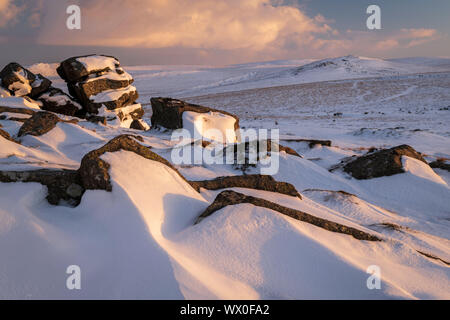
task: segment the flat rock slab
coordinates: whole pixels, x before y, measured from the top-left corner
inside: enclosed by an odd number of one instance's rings
[[[253,189],[274,192],[296,197],[302,199],[300,194],[292,184],[285,182],[279,182],[269,175],[253,174],[255,175],[224,176],[216,178],[212,180],[194,181],[189,182],[196,185],[200,188],[204,188],[210,190],[216,190],[235,187]]]
[[[100,108],[104,106],[109,110],[114,110],[135,104],[135,102],[139,96],[137,90],[129,90],[131,91],[126,91],[117,98],[118,99],[107,101],[101,102],[89,101],[85,106],[88,113],[94,114],[98,114]]]
[[[290,139],[291,138],[287,138],[285,139],[280,139],[280,141],[293,142],[303,142],[308,143],[309,147],[312,148],[317,145],[325,146],[327,147],[331,147],[332,143],[332,141],[331,140],[327,140],[309,139],[298,139],[294,138]]]
[[[127,80],[117,80],[105,78],[99,78],[101,79],[96,79],[78,82],[78,83],[68,83],[69,92],[80,101],[84,104],[88,103],[91,96],[98,94],[107,90],[113,90],[125,88],[133,83],[133,79]]]

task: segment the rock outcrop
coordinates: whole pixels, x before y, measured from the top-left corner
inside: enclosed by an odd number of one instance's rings
[[[40,170],[20,171],[0,171],[0,182],[36,182],[46,186],[48,190],[47,199],[50,204],[59,205],[63,201],[68,204],[74,206],[78,205],[80,202],[85,190],[82,184],[77,171],[71,170],[38,169]]]
[[[200,223],[205,218],[217,211],[227,206],[233,205],[244,204],[246,203],[273,210],[290,217],[316,226],[332,232],[340,233],[350,235],[358,240],[375,241],[381,241],[381,239],[376,236],[363,231],[321,218],[312,215],[298,210],[282,206],[264,199],[258,198],[229,190],[220,193],[213,202],[197,219],[195,223],[196,224]]]
[[[110,166],[108,163],[100,158],[104,153],[122,150],[133,152],[147,159],[160,162],[173,170],[182,178],[186,180],[168,161],[157,154],[151,151],[149,147],[145,147],[136,141],[138,140],[142,141],[142,138],[138,136],[128,135],[121,135],[114,138],[100,148],[90,152],[83,157],[80,167],[78,171],[80,175],[83,186],[87,189],[97,189],[111,191],[112,187],[108,170]],[[194,185],[193,186],[198,192],[198,188]]]
[[[343,167],[344,171],[350,174],[357,179],[367,179],[385,176],[389,176],[405,172],[403,168],[402,160],[402,156],[407,156],[421,161],[427,163],[420,153],[419,153],[411,147],[407,145],[401,145],[389,149],[385,149],[366,154],[348,162]]]
[[[2,86],[8,90],[12,96],[20,96],[30,100],[32,99],[40,101],[42,104],[41,109],[65,115],[72,116],[79,115],[82,108],[72,97],[60,90],[51,86],[52,82],[48,79],[40,74],[34,74],[17,63],[9,63],[1,72],[2,82]]]
[[[145,147],[136,141],[143,138],[132,135],[121,135],[114,138],[100,148],[89,152],[83,157],[79,170],[67,170],[45,169],[22,171],[0,171],[0,182],[37,182],[47,186],[48,190],[47,199],[50,204],[59,205],[63,200],[67,205],[78,206],[85,191],[91,189],[112,191],[112,187],[108,170],[110,166],[107,162],[101,159],[101,155],[107,152],[114,152],[122,150],[133,152],[147,159],[160,162],[173,170],[184,180],[190,184],[168,161],[150,150],[149,147]],[[41,117],[46,117],[53,114],[45,112],[39,112],[35,114]],[[200,188],[195,184],[191,184],[197,192]],[[56,119],[52,118],[52,122]]]
[[[58,74],[66,81],[70,94],[80,103],[87,118],[91,116],[102,117],[106,121],[119,120],[122,126],[129,128],[134,121],[140,122],[140,125],[134,124],[134,128],[148,128],[141,119],[144,113],[141,105],[135,103],[139,96],[135,87],[131,85],[134,79],[128,73],[124,71],[117,59],[111,56],[99,55],[88,55],[69,58],[61,63],[57,69]]]
[[[216,190],[235,187],[253,189],[274,192],[296,197],[302,199],[300,194],[292,184],[285,182],[276,181],[271,175],[265,175],[256,174],[252,175],[247,175],[229,176],[219,177],[211,180],[195,181],[190,181],[191,185],[195,185],[200,188],[204,188],[210,190]]]

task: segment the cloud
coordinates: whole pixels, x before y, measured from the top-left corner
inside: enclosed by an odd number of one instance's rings
[[[171,48],[180,52],[196,53],[195,61],[202,57],[211,63],[216,55],[215,63],[245,62],[243,61],[300,58],[310,57],[317,58],[350,54],[374,56],[387,55],[393,52],[423,45],[440,37],[436,30],[423,28],[373,31],[338,30],[333,27],[334,21],[320,14],[310,18],[305,12],[304,8],[284,0],[120,0],[38,0],[40,5],[28,9],[28,23],[36,28],[37,34],[34,41],[42,45],[53,45],[126,48],[147,48],[155,50]],[[81,30],[67,30],[66,25],[67,14],[66,10],[68,3],[81,6]],[[4,7],[16,7],[8,0],[0,0]]]
[[[409,48],[421,45],[428,42],[439,39],[441,37],[440,36],[435,29],[427,29],[422,28],[418,29],[403,29],[400,31],[402,36],[402,39],[406,40],[406,42],[405,47]]]
[[[349,50],[349,52],[357,52],[371,56],[381,55],[422,45],[426,43],[440,39],[441,35],[434,29],[412,29],[403,29],[391,31],[361,31],[347,30],[336,42],[336,50],[343,49]]]
[[[47,24],[39,38],[40,43],[53,44],[92,45],[159,48],[170,47],[183,47],[228,50],[250,48],[257,51],[266,49],[287,41],[292,35],[299,41],[308,39],[314,33],[325,34],[333,31],[322,16],[310,18],[297,8],[289,6],[273,6],[270,0],[176,0],[94,0],[96,1],[81,1],[82,21],[82,32],[72,32],[64,30],[65,22],[59,19]],[[50,17],[54,19],[68,16],[54,13]],[[59,5],[59,13],[66,12]],[[55,29],[55,23],[61,27]]]
[[[5,26],[9,24],[14,24],[19,13],[22,11],[23,7],[18,6],[14,4],[12,0],[0,0],[0,28]]]

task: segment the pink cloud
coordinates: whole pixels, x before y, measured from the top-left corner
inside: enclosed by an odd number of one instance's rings
[[[328,33],[334,30],[325,21],[323,17],[310,18],[297,8],[289,6],[272,6],[270,0],[176,0],[130,0],[125,2],[121,0],[98,0],[94,1],[85,1],[81,7],[82,13],[82,31],[75,34],[55,25],[64,26],[66,17],[60,5],[58,11],[47,15],[54,20],[48,21],[39,38],[40,43],[55,44],[92,45],[159,48],[176,46],[196,48],[211,48],[227,50],[246,48],[254,50],[263,50],[293,35],[300,36],[316,33]]]
[[[383,55],[395,50],[419,46],[439,38],[437,30],[425,28],[375,31],[359,31],[349,30],[340,32],[332,26],[334,21],[319,14],[310,18],[300,7],[292,5],[273,5],[275,0],[126,0],[89,0],[79,1],[82,14],[82,29],[78,31],[68,30],[65,26],[67,15],[65,11],[67,3],[56,0],[44,0],[45,5],[41,12],[45,12],[45,17],[40,19],[40,33],[36,41],[42,44],[57,45],[159,48],[177,48],[198,49],[204,55],[209,55],[214,50],[226,51],[235,56],[232,61],[241,61],[306,57],[323,57],[349,54],[372,55]]]
[[[12,0],[0,0],[0,27],[4,27],[8,24],[14,24],[16,20],[17,15],[23,10],[23,7],[15,5]]]

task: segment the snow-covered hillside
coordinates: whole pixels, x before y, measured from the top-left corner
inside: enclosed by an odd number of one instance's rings
[[[0,188],[0,298],[125,299],[424,299],[450,299],[450,172],[444,169],[450,158],[450,64],[448,60],[419,58],[384,60],[348,56],[317,61],[308,60],[267,62],[222,67],[168,66],[124,67],[135,80],[141,103],[149,105],[149,98],[159,96],[186,97],[187,101],[223,110],[239,116],[240,128],[279,129],[283,149],[266,156],[279,158],[279,169],[273,176],[276,182],[295,190],[301,196],[258,186],[198,187],[200,181],[260,174],[261,164],[245,168],[231,164],[175,164],[172,155],[183,150],[202,155],[224,147],[216,138],[204,145],[187,144],[181,147],[171,140],[172,131],[157,127],[146,131],[124,128],[112,123],[94,123],[85,119],[61,115],[55,126],[43,134],[19,134],[24,122],[39,110],[39,104],[22,97],[0,97]],[[415,158],[404,154],[384,166],[401,165],[402,173],[362,179],[355,178],[343,165],[401,144],[407,144],[423,154]],[[196,131],[199,122],[212,125],[220,121],[221,130],[236,125],[234,118],[210,113],[194,114],[187,112],[182,118]],[[49,77],[54,85],[68,92],[67,87],[55,72],[56,65],[42,63],[31,67],[31,71]],[[81,269],[81,290],[68,290],[66,268],[77,264]],[[78,199],[78,203],[62,200],[56,205],[49,204],[49,194],[62,184],[65,194]],[[381,288],[370,290],[367,285],[369,266],[378,266],[381,273]],[[94,187],[76,179],[87,179],[95,185],[107,181],[106,188]],[[254,197],[228,205],[223,197],[229,200],[238,197]],[[147,105],[143,120],[150,124],[151,107]],[[37,182],[33,172],[45,178],[46,184]],[[443,164],[440,168],[428,166],[431,162]]]
[[[411,58],[386,60],[353,56],[349,56],[319,60],[308,59],[300,60],[285,60],[251,63],[219,67],[207,66],[133,66],[125,68],[134,78],[141,94],[140,103],[147,103],[150,97],[155,96],[189,97],[194,96],[252,89],[324,81],[385,76],[390,76],[421,73],[450,71],[450,59],[438,58]],[[58,64],[47,64],[41,63],[30,67],[31,71],[50,77],[52,81],[59,82],[55,70]]]

